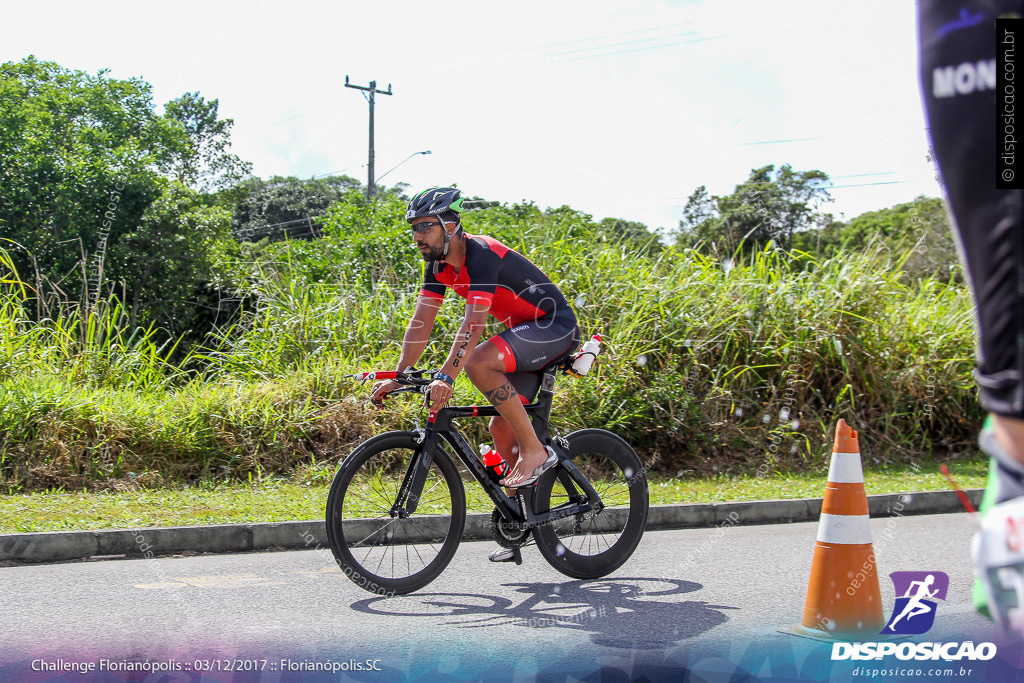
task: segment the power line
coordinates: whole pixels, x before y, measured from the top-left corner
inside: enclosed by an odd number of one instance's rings
[[[874,176],[891,175],[895,175],[895,172],[875,172],[873,173],[850,174],[842,175],[830,176],[831,179],[846,178],[869,177]]]
[[[769,140],[761,141],[743,142],[738,144],[742,146],[749,146],[773,144],[779,144],[820,140],[823,138],[817,137],[812,138],[797,138],[789,139]]]
[[[343,169],[322,174],[318,174],[311,177],[311,180],[335,175],[350,170],[354,168],[362,168],[366,166],[364,164],[357,166],[351,166]]]
[[[903,184],[909,181],[902,180],[904,181],[885,181],[866,183],[843,185],[834,185],[826,189],[839,189],[857,187],[863,187],[883,185]]]
[[[553,53],[547,56],[553,57],[583,52],[600,50],[619,47],[641,43],[663,40],[690,35],[694,35],[700,32],[696,30],[691,30],[684,32],[673,34],[643,38],[619,43],[608,44],[581,48],[560,52]]]
[[[548,44],[542,45],[539,47],[544,48],[556,47],[594,41],[601,40],[640,33],[646,33],[654,31],[660,31],[677,28],[683,26],[694,24],[693,20],[681,23],[622,32],[593,37],[579,39]]]
[[[686,44],[690,44],[710,41],[728,37],[723,35],[674,42],[665,44],[628,49],[590,55],[585,55],[564,59],[554,60],[555,63],[574,61],[612,56],[636,52],[672,47]]]
[[[307,114],[304,112],[300,112],[287,117],[274,122],[275,123],[269,124],[272,126],[276,126],[301,117],[305,116]]]

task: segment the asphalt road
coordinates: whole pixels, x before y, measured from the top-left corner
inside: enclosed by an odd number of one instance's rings
[[[493,542],[464,543],[443,576],[417,594],[389,598],[375,597],[359,588],[338,571],[328,550],[103,561],[0,568],[0,680],[8,680],[43,666],[78,666],[106,659],[114,665],[182,667],[179,680],[196,680],[202,669],[209,680],[423,680],[528,679],[543,671],[549,680],[577,680],[590,672],[619,670],[621,681],[640,676],[678,680],[685,669],[693,681],[727,680],[737,667],[768,680],[857,680],[850,671],[829,662],[829,645],[775,631],[800,622],[816,535],[816,523],[647,532],[632,560],[606,579],[575,581],[552,570],[532,547],[524,555],[524,565],[488,563]],[[973,528],[966,514],[874,519],[872,524],[886,618],[895,600],[889,573],[902,570],[944,571],[950,577],[949,596],[938,606],[935,625],[922,639],[999,641],[1000,661],[1017,647],[1000,639],[992,625],[971,610],[968,547]],[[326,666],[337,669],[331,674],[301,670]],[[256,667],[256,672],[223,671]]]

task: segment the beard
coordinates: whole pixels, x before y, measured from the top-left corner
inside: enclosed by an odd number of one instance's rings
[[[425,262],[437,261],[441,259],[443,255],[443,247],[436,247],[428,245],[424,245],[427,246],[427,250],[420,249],[421,253]]]

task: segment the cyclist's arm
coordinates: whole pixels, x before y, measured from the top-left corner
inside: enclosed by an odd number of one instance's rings
[[[471,301],[466,304],[466,312],[464,320],[460,327],[448,357],[440,371],[449,376],[453,380],[464,367],[467,360],[479,341],[484,331],[490,307],[489,304],[476,304]],[[441,379],[436,379],[428,387],[431,410],[437,411],[444,407],[454,392],[453,386]]]
[[[482,247],[475,241],[468,241],[464,267],[470,284],[466,296],[467,300],[464,319],[445,363],[441,371],[453,378],[464,369],[466,363],[482,336],[497,288],[497,284],[502,268],[502,260],[494,250]]]
[[[411,366],[415,366],[426,347],[443,299],[430,296],[422,295],[418,297],[414,313],[407,326],[403,339],[402,349],[397,369],[402,371]]]
[[[458,331],[450,352],[441,371],[453,378],[462,371],[468,358],[478,343],[485,329],[490,306],[469,302],[465,309],[465,318]]]
[[[407,368],[416,364],[423,352],[427,344],[439,309],[443,299],[434,296],[422,295],[418,298],[413,315],[408,324],[403,339],[402,349],[397,369],[402,372]],[[390,380],[383,380],[373,385],[370,396],[372,401],[379,404],[387,394],[400,386],[397,382]]]

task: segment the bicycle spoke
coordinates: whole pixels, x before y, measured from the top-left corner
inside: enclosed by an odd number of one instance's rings
[[[383,527],[374,531],[370,534],[359,541],[351,543],[351,546],[356,547],[362,547],[363,543],[373,536],[379,535],[384,530],[388,528],[398,521],[397,519],[389,519]],[[380,543],[373,543],[368,545],[370,548],[381,545]],[[382,517],[378,517],[378,519],[385,519]]]
[[[543,555],[553,567],[574,578],[593,578],[605,575],[619,566],[632,554],[646,525],[648,498],[645,479],[632,476],[641,469],[639,460],[628,444],[609,432],[601,430],[582,430],[567,437],[570,455],[576,468],[588,482],[600,499],[600,504],[589,512],[557,520],[549,526],[537,528],[534,534]],[[573,490],[578,488],[582,492],[587,490],[576,482],[562,482],[562,476],[546,480],[538,502],[542,507],[537,511],[548,511],[571,504]]]
[[[443,452],[435,458],[427,472],[416,510],[412,516],[391,516],[405,476],[416,453],[417,445],[412,434],[406,432],[382,435],[370,441],[342,464],[328,498],[328,536],[334,556],[351,577],[358,577],[357,584],[371,591],[388,590],[398,593],[406,593],[421,587],[434,578],[449,562],[460,540],[465,518],[465,499],[457,468]]]

